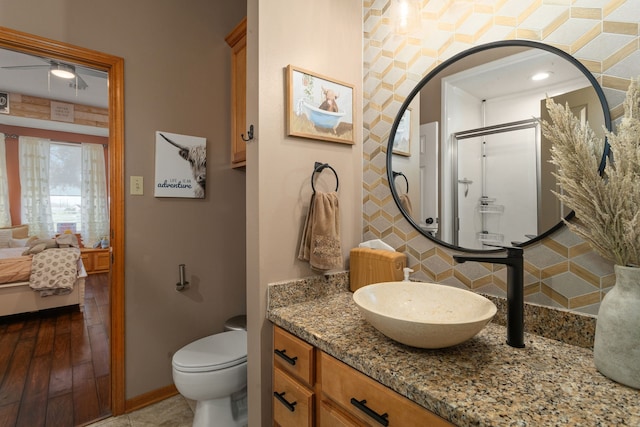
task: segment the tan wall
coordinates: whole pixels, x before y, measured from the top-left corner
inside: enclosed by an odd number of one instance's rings
[[[248,124],[255,125],[257,140],[248,144],[247,179],[247,227],[249,370],[249,390],[250,426],[270,425],[271,399],[272,327],[265,319],[267,284],[276,281],[306,277],[314,274],[307,264],[296,259],[300,234],[311,193],[310,179],[315,161],[327,162],[336,170],[340,179],[339,197],[342,235],[341,242],[346,264],[348,251],[360,241],[362,214],[362,112],[361,3],[356,1],[334,0],[249,0],[248,11]],[[289,64],[355,85],[356,109],[355,146],[285,136],[285,67]],[[328,174],[326,182],[329,188],[335,183],[330,172],[322,172]]]
[[[246,14],[245,2],[211,2],[207,0],[190,0],[187,7],[181,2],[169,0],[114,0],[109,2],[69,0],[0,0],[0,25],[123,57],[125,62],[125,183],[131,175],[144,176],[144,196],[126,196],[125,217],[126,397],[130,398],[172,384],[171,356],[178,348],[196,338],[222,330],[225,318],[245,312],[245,172],[229,169],[229,101],[230,57],[224,37]],[[153,198],[155,130],[205,137],[208,145],[208,174],[207,196],[205,200]],[[179,263],[185,263],[191,289],[181,293],[175,291]]]

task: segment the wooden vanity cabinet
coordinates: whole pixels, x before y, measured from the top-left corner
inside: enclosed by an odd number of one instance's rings
[[[318,425],[321,427],[358,427],[363,425],[363,424],[338,407],[330,400],[326,398],[321,398],[318,410]]]
[[[274,402],[273,411],[274,423],[282,427],[296,427],[313,426],[314,408],[314,398],[315,394],[313,390],[307,387],[289,375],[285,371],[276,368],[274,371],[274,393],[273,398]]]
[[[449,427],[454,425],[385,386],[325,353],[321,353],[319,357],[322,375],[321,381],[323,394],[346,412],[362,422],[358,425],[386,426],[416,426]]]
[[[285,427],[300,427],[313,426],[315,413],[314,407],[315,393],[315,348],[309,344],[280,328],[274,327],[274,364],[273,393],[273,409],[274,425]]]
[[[450,427],[454,425],[349,366],[274,325],[274,394],[273,401],[274,425],[283,427],[290,426],[350,427],[359,426],[421,426]]]
[[[246,68],[246,17],[227,35],[225,39],[232,51],[231,64],[231,163],[233,168],[246,166],[246,143],[241,136],[247,133],[246,122],[246,77],[247,73]]]

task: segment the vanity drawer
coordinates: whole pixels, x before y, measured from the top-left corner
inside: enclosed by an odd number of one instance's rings
[[[319,427],[359,427],[362,423],[347,414],[341,409],[337,407],[330,400],[324,399],[320,402],[319,413]]]
[[[274,369],[273,394],[273,419],[280,427],[301,427],[313,425],[313,405],[314,393],[294,379],[281,369]]]
[[[291,374],[311,387],[315,383],[314,372],[314,367],[315,363],[314,356],[314,347],[284,330],[276,326],[274,329],[274,365]]]
[[[390,389],[325,353],[321,353],[320,358],[321,386],[323,393],[350,414],[363,421],[366,425],[377,426],[385,425],[398,427],[411,425],[439,427],[443,426],[452,427],[450,423]]]

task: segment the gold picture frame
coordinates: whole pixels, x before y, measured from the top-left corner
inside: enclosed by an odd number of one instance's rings
[[[394,139],[392,153],[408,157],[411,155],[411,108],[407,108],[404,113],[398,125]]]
[[[353,145],[355,141],[354,129],[355,91],[354,86],[322,75],[290,65],[287,65],[287,135],[319,140]]]

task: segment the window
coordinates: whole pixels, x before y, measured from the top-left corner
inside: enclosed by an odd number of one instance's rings
[[[81,233],[82,229],[81,213],[82,201],[81,193],[82,181],[82,153],[81,146],[77,144],[50,143],[49,182],[52,216],[55,233],[62,233],[67,230],[75,233]]]
[[[29,232],[46,239],[68,230],[72,232],[82,234],[82,242],[88,246],[93,246],[102,240],[109,232],[109,201],[105,155],[106,145],[96,142],[56,142],[43,138],[20,135],[14,161],[19,164],[19,173],[12,176],[10,183],[20,183],[17,189],[20,199],[20,220],[22,224],[29,224]]]

